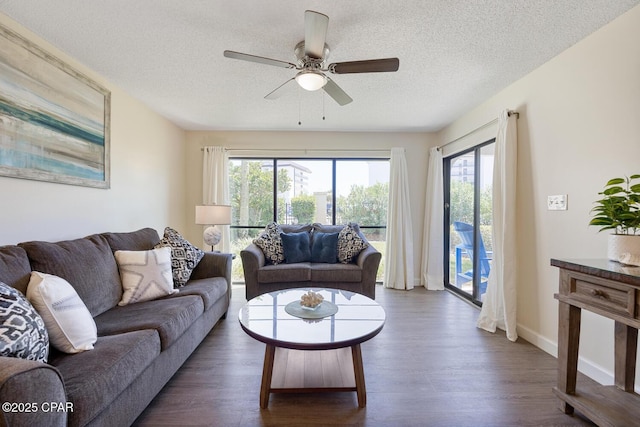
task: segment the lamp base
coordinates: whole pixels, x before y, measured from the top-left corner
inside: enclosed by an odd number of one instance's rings
[[[212,248],[220,242],[222,235],[221,230],[215,226],[210,226],[205,229],[203,235],[203,239],[206,244],[212,246]]]

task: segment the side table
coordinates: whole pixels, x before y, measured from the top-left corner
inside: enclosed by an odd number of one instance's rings
[[[554,296],[559,302],[558,337],[558,384],[553,390],[560,400],[560,409],[569,415],[576,409],[600,426],[619,426],[636,425],[640,417],[640,396],[634,392],[638,330],[640,326],[640,267],[627,266],[607,260],[563,260],[551,259],[551,265],[560,268],[559,292]],[[582,387],[578,388],[576,384],[581,315],[582,308],[615,321],[615,386]]]

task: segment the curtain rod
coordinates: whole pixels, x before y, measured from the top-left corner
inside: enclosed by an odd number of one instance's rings
[[[437,147],[438,150],[443,150],[441,149],[460,140],[486,127],[496,123],[499,120],[496,118],[482,125],[451,141],[442,145]],[[508,111],[509,116],[515,115],[517,120],[519,117],[519,113],[516,111]]]
[[[318,153],[327,152],[356,152],[358,151],[373,152],[390,153],[391,149],[351,149],[273,149],[251,148],[228,148],[227,151],[258,151],[262,150],[270,152],[276,151],[277,152],[302,152],[309,153],[320,152]],[[201,151],[204,151],[205,147],[201,147]]]

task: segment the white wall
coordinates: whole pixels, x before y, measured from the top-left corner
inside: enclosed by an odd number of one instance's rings
[[[557,334],[557,301],[552,297],[558,288],[558,270],[549,266],[550,258],[604,258],[606,254],[606,235],[587,225],[590,219],[589,212],[607,180],[613,177],[640,173],[640,48],[640,6],[638,6],[502,91],[439,133],[440,143],[450,141],[493,119],[504,107],[521,112],[518,124],[518,276],[518,334],[551,353],[556,354]],[[583,316],[581,344],[581,370],[600,381],[610,381],[613,370],[613,323],[586,312]],[[547,195],[568,194],[568,211],[547,211],[546,206]],[[486,128],[467,139],[485,140],[488,132]]]
[[[107,190],[10,178],[0,176],[0,245],[13,244],[28,240],[57,240],[75,238],[94,233],[108,231],[130,231],[147,226],[156,228],[160,233],[167,224],[180,229],[185,225],[185,171],[184,132],[117,88],[92,71],[6,17],[0,14],[0,23],[19,33],[107,88],[111,91],[111,188]]]
[[[187,172],[188,192],[188,207],[194,211],[194,206],[202,202],[202,146],[223,146],[229,149],[291,150],[292,155],[297,155],[303,149],[320,150],[367,150],[390,149],[394,147],[404,147],[409,171],[409,178],[411,182],[411,208],[413,223],[415,256],[414,257],[416,284],[419,284],[419,266],[421,254],[428,153],[429,148],[435,145],[435,135],[426,133],[383,133],[337,132],[243,132],[233,131],[221,132],[187,132],[187,161],[190,166]],[[191,221],[187,237],[191,242],[202,242],[202,228]],[[278,151],[275,156],[286,156],[288,151]]]

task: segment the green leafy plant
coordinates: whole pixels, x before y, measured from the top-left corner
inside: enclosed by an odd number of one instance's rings
[[[640,232],[640,182],[636,183],[640,178],[640,174],[636,174],[629,177],[621,178],[615,178],[608,181],[603,191],[598,194],[603,196],[602,199],[595,201],[596,206],[591,211],[594,216],[589,224],[600,227],[599,231],[610,230],[614,230],[614,234],[634,235]]]
[[[308,195],[301,195],[291,199],[291,207],[292,215],[297,218],[298,224],[312,223],[314,218],[316,208],[315,205],[315,200],[314,196]]]

